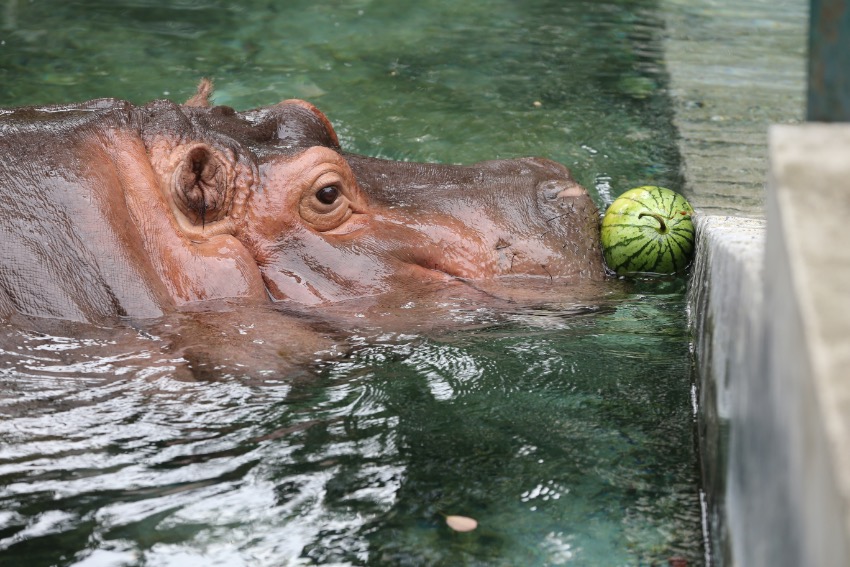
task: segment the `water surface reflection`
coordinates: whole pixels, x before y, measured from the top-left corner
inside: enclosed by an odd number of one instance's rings
[[[474,565],[645,564],[679,555],[698,563],[701,555],[698,494],[689,399],[688,354],[680,283],[639,293],[615,283],[595,299],[528,304],[512,299],[505,303],[459,295],[362,307],[368,317],[350,316],[346,332],[338,331],[341,314],[281,325],[287,332],[256,335],[276,313],[186,313],[175,320],[102,329],[46,322],[38,333],[8,326],[2,332],[0,387],[0,557],[6,565],[211,565],[385,564]],[[452,533],[443,522],[446,513],[478,518],[480,529],[468,534]],[[197,343],[224,334],[228,338],[212,351]],[[254,365],[238,353],[253,348]],[[403,312],[414,329],[402,330]],[[299,361],[291,350],[307,346]]]

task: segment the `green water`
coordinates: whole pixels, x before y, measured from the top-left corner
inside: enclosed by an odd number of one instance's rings
[[[212,77],[218,86],[215,102],[244,109],[299,96],[315,103],[330,117],[348,150],[409,160],[465,163],[494,158],[541,155],[568,165],[587,188],[600,188],[605,200],[639,183],[679,185],[677,158],[658,47],[660,28],[653,1],[581,1],[431,0],[402,5],[391,1],[308,1],[228,3],[203,0],[159,1],[7,1],[0,38],[0,102],[2,106],[62,102],[109,96],[142,103],[155,98],[189,99],[200,76]]]
[[[607,283],[589,309],[565,310],[557,304],[490,313],[484,305],[462,316],[475,323],[428,332],[350,332],[337,334],[339,356],[319,356],[290,375],[270,375],[262,384],[231,373],[214,380],[187,382],[174,374],[185,362],[134,331],[94,329],[36,335],[5,327],[0,340],[0,565],[162,566],[225,565],[665,565],[672,556],[702,565],[703,553],[683,281]],[[187,99],[201,75],[216,80],[215,102],[243,109],[298,96],[312,101],[330,117],[348,150],[398,159],[465,163],[499,157],[542,155],[566,163],[602,206],[630,187],[649,183],[679,188],[678,165],[658,46],[661,31],[654,2],[624,1],[309,2],[119,1],[7,1],[0,17],[0,105],[40,104],[112,96],[140,103],[155,98]],[[481,524],[473,533],[453,533],[442,520],[447,513],[472,516]]]

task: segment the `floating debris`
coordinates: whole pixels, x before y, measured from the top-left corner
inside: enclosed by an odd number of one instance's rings
[[[475,519],[463,516],[453,515],[445,516],[446,524],[452,529],[459,532],[467,532],[475,530],[479,524]]]

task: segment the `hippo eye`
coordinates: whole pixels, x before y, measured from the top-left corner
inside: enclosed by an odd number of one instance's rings
[[[316,193],[316,197],[318,201],[326,205],[331,205],[338,199],[340,195],[340,191],[338,187],[334,185],[330,185],[319,189]]]
[[[302,219],[315,230],[322,232],[336,229],[344,223],[353,213],[352,204],[350,200],[350,192],[342,181],[338,179],[320,181],[311,188],[307,188],[302,195],[299,211]]]

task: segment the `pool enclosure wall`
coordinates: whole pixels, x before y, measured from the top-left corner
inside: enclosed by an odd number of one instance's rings
[[[689,304],[698,374],[699,430],[713,558],[720,565],[850,565],[850,250],[846,227],[850,212],[850,124],[801,123],[805,102],[808,2],[702,1],[687,5],[667,1],[670,39],[666,50],[689,196],[703,213],[697,220],[699,246],[690,284]],[[826,92],[847,87],[848,71],[839,80],[815,85],[808,97],[810,119],[840,121],[841,97]],[[849,2],[823,2],[812,8],[814,34],[822,18],[831,30],[850,17]],[[812,56],[830,51],[813,40]],[[842,36],[833,34],[824,43],[842,41]],[[849,49],[834,51],[843,58]]]

